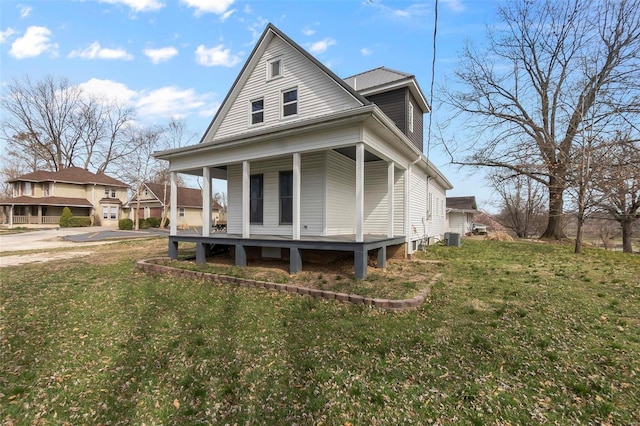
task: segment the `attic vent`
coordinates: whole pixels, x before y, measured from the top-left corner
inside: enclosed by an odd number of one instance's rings
[[[267,63],[267,80],[269,80],[277,78],[282,76],[282,61],[279,57],[271,60],[270,59]]]

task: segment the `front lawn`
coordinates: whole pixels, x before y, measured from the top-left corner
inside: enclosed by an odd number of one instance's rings
[[[640,256],[587,249],[584,256],[573,256],[571,246],[463,240],[463,247],[432,247],[420,258],[445,261],[438,269],[443,275],[420,310],[399,313],[281,293],[156,276],[133,272],[136,260],[167,254],[165,239],[121,243],[92,247],[94,254],[72,260],[3,268],[0,290],[0,417],[5,424],[354,424],[638,424],[640,420]]]

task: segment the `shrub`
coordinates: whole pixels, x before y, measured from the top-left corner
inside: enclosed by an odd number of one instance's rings
[[[165,222],[165,226],[163,227],[168,228],[170,223],[170,219],[168,218],[166,218]]]
[[[73,216],[69,207],[64,207],[62,211],[62,213],[59,220],[59,225],[62,227],[68,227],[72,226],[70,222],[72,221]]]
[[[72,227],[86,227],[91,226],[91,218],[89,217],[71,217],[69,221],[69,226]]]
[[[128,219],[120,219],[118,222],[118,229],[123,230],[132,230],[133,228],[133,221],[134,220],[126,218]]]
[[[148,229],[150,226],[148,221],[146,220],[148,219],[139,219],[138,225],[138,229]]]
[[[150,227],[154,228],[158,228],[160,225],[160,221],[162,221],[158,218],[157,218],[149,217],[151,218],[147,218],[146,221],[149,226]]]

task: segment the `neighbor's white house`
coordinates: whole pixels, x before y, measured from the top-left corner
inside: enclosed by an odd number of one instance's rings
[[[235,252],[236,265],[246,265],[248,255],[289,259],[291,273],[300,271],[307,249],[353,252],[356,278],[366,277],[368,256],[377,254],[378,266],[385,266],[387,248],[401,249],[409,256],[421,245],[442,237],[446,229],[446,191],[453,187],[445,176],[423,155],[423,117],[430,109],[425,97],[413,75],[381,67],[342,80],[273,25],[269,23],[198,145],[155,153],[157,158],[169,161],[172,179],[171,192],[171,230],[169,240],[169,256],[177,257],[179,242],[197,242],[197,262],[204,262],[208,246],[216,244],[229,245]],[[204,209],[210,209],[212,178],[227,180],[228,215],[227,234],[209,234],[210,224],[205,223],[201,236],[186,236],[177,234],[177,173],[203,176]]]

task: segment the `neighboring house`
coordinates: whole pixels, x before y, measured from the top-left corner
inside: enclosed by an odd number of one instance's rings
[[[177,187],[177,227],[185,227],[202,226],[203,222],[202,215],[203,210],[202,191],[198,189],[183,187]],[[145,219],[150,218],[161,218],[166,205],[169,206],[170,196],[170,189],[169,185],[158,184],[154,183],[145,183],[140,198],[140,216]],[[213,199],[211,205],[212,225],[215,227],[225,224],[226,218],[220,205]],[[125,205],[125,209],[127,209],[129,218],[134,219],[137,206],[138,195],[136,193]]]
[[[122,215],[122,205],[126,201],[128,187],[125,183],[101,173],[96,174],[77,167],[70,167],[57,172],[43,171],[37,171],[23,175],[7,181],[13,185],[13,197],[1,201],[3,223],[13,226],[18,225],[58,225],[60,216],[64,207],[69,207],[74,216],[91,217],[93,225],[112,226],[117,224]]]
[[[474,196],[467,196],[463,197],[446,197],[447,221],[447,231],[464,235],[472,232],[473,216],[478,213],[476,200]]]
[[[179,242],[196,242],[196,262],[204,262],[209,245],[227,245],[232,247],[237,265],[246,265],[248,257],[256,256],[289,259],[291,273],[301,270],[306,250],[327,250],[353,253],[355,274],[360,279],[366,277],[368,256],[375,255],[379,267],[385,267],[387,249],[409,255],[421,245],[442,236],[446,229],[445,204],[446,190],[453,188],[446,178],[423,154],[423,115],[429,112],[429,106],[414,76],[385,68],[379,68],[342,80],[277,28],[269,23],[198,145],[155,153],[156,157],[170,162],[172,188],[171,197],[177,197],[177,173],[203,176],[204,199],[210,198],[212,178],[227,179],[227,234],[209,234],[205,225],[201,236],[179,235],[175,226],[178,213],[175,201],[171,203],[170,257],[177,258]]]

